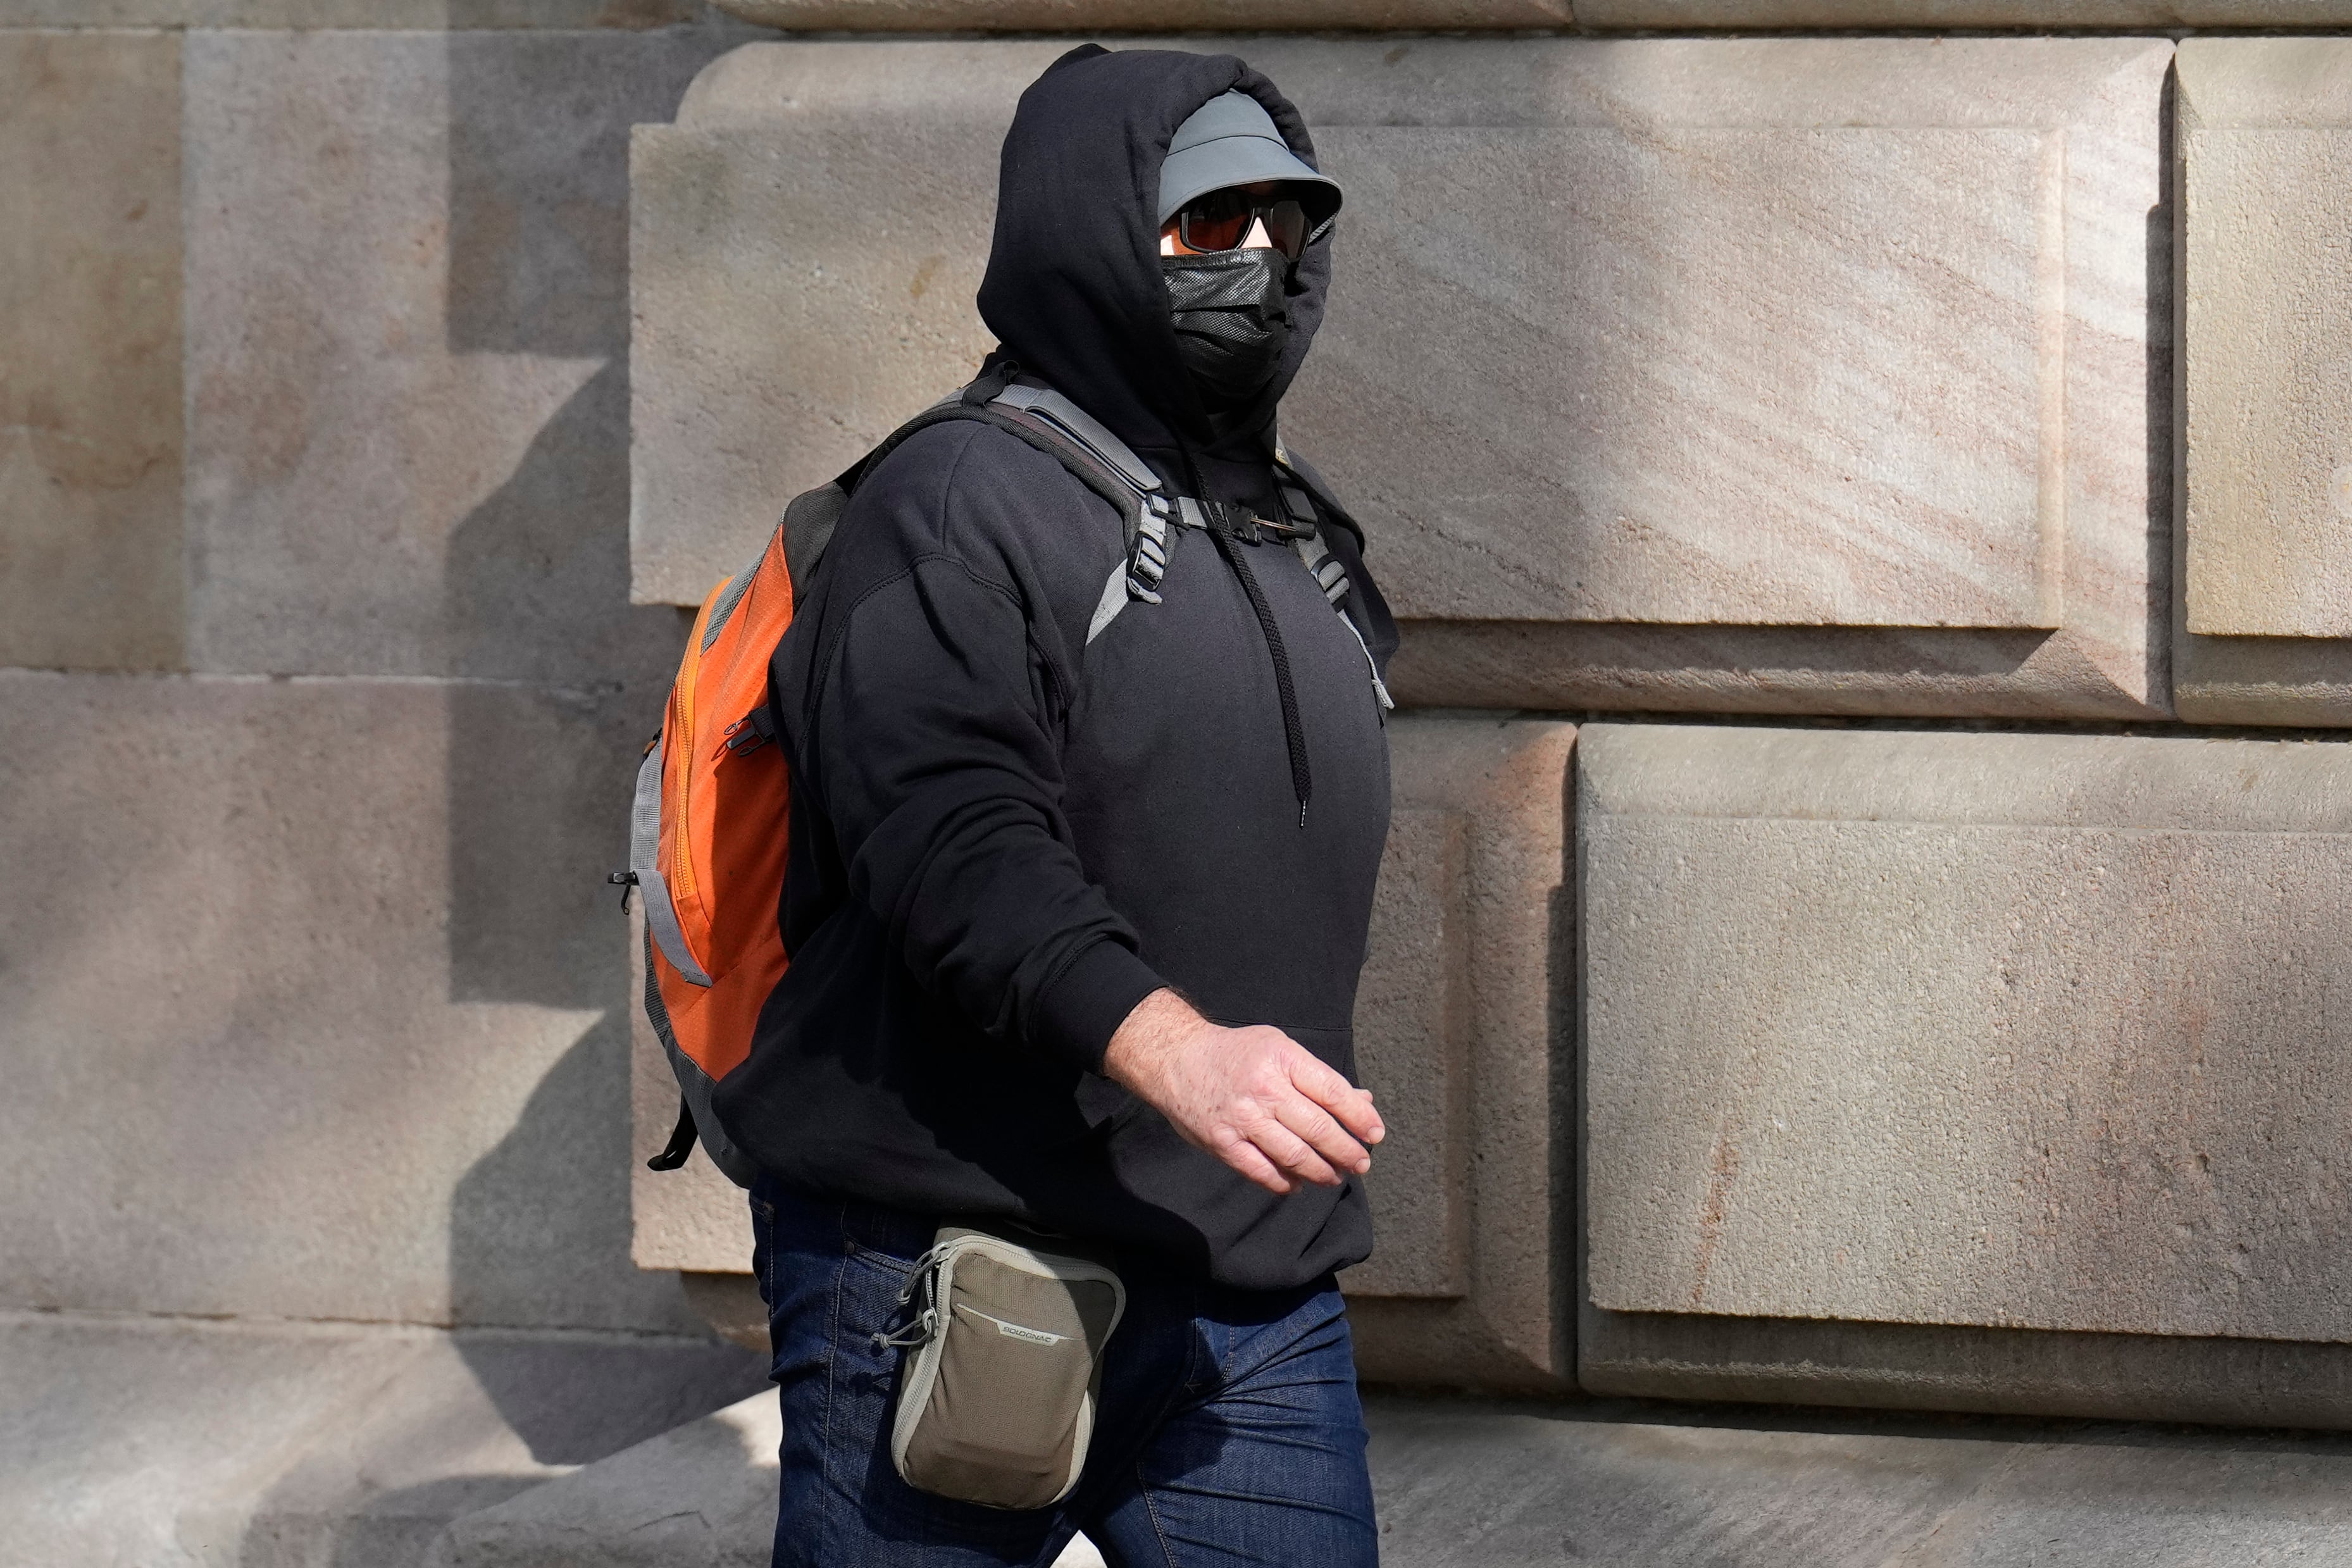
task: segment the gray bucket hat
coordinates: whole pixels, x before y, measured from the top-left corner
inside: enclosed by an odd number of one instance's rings
[[[1236,89],[1213,99],[1185,120],[1174,132],[1161,169],[1158,220],[1163,226],[1181,208],[1198,196],[1225,187],[1268,181],[1288,182],[1319,187],[1307,199],[1311,222],[1318,224],[1339,210],[1342,197],[1339,184],[1307,165],[1290,151],[1265,109],[1254,98]]]

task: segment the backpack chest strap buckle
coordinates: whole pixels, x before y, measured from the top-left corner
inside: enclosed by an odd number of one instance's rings
[[[726,727],[722,733],[722,750],[739,757],[758,749],[774,739],[776,731],[773,716],[767,705],[762,704],[743,718]]]
[[[1184,497],[1178,499],[1178,518],[1184,526],[1218,532],[1239,542],[1255,545],[1271,541],[1286,542],[1314,538],[1318,531],[1314,521],[1295,519],[1271,520],[1255,515],[1247,508],[1231,503]]]

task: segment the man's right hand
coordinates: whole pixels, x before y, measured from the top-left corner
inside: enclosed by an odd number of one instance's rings
[[[1216,1155],[1239,1173],[1277,1194],[1293,1191],[1296,1178],[1331,1187],[1341,1183],[1340,1170],[1360,1174],[1370,1168],[1367,1145],[1381,1142],[1385,1131],[1369,1092],[1356,1088],[1279,1029],[1264,1025],[1228,1029],[1206,1019],[1171,990],[1160,989],[1139,1003],[1113,1037],[1105,1053],[1104,1074],[1160,1111],[1187,1141]]]

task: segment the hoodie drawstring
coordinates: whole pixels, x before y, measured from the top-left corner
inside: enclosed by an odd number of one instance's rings
[[[1301,829],[1305,826],[1312,787],[1311,772],[1292,674],[1284,641],[1273,613],[1254,572],[1240,552],[1223,519],[1223,507],[1210,504],[1199,468],[1189,446],[1179,446],[1193,495],[1203,502],[1202,511],[1208,521],[1207,531],[1240,584],[1255,613],[1272,663]]]
[[[1226,528],[1213,521],[1207,531],[1239,581],[1255,614],[1273,666],[1301,828],[1305,827],[1311,790],[1311,773],[1291,669],[1282,637],[1270,606],[1255,574]]]

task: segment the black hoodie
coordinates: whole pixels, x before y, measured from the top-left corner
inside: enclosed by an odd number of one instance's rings
[[[1177,530],[1159,605],[1136,600],[1089,646],[1089,621],[1126,549],[1120,515],[1046,455],[989,426],[957,420],[917,433],[864,479],[772,665],[772,697],[795,785],[782,926],[792,965],[763,1010],[749,1062],[723,1083],[716,1105],[728,1135],[789,1185],[942,1216],[1003,1219],[1148,1252],[1243,1289],[1296,1288],[1368,1256],[1372,1238],[1360,1184],[1271,1194],[1182,1142],[1164,1118],[1097,1074],[1107,1040],[1139,1000],[1170,984],[1220,1023],[1275,1025],[1352,1079],[1351,1013],[1389,806],[1386,739],[1364,648],[1289,545],[1230,543]],[[1213,419],[1181,366],[1157,246],[1159,168],[1174,129],[1207,100],[1235,88],[1260,100],[1299,156],[1314,156],[1297,110],[1236,58],[1087,47],[1066,54],[1025,92],[1004,144],[994,243],[978,303],[1007,357],[1076,401],[1154,466],[1168,489],[1274,514],[1272,415],[1321,320],[1330,240],[1318,240],[1295,268],[1289,352],[1256,407]],[[1395,633],[1347,529],[1323,529],[1354,585],[1346,607],[1383,660]],[[1269,644],[1278,638],[1289,667],[1312,796],[1304,810]],[[1274,625],[1269,635],[1244,589],[1255,579]]]

